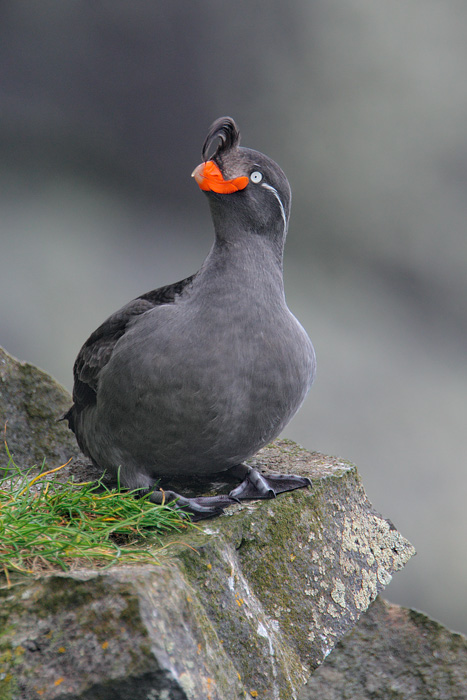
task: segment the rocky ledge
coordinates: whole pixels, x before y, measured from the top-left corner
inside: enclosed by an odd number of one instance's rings
[[[3,683],[12,698],[43,696],[50,698],[147,698],[149,690],[158,691],[154,697],[226,700],[248,696],[284,700],[295,697],[311,672],[319,665],[413,553],[413,547],[383,518],[376,513],[367,499],[354,466],[341,460],[310,453],[285,440],[261,451],[256,460],[274,470],[310,475],[314,488],[299,490],[270,501],[233,506],[222,517],[208,521],[183,538],[183,544],[167,537],[167,548],[158,566],[116,567],[106,571],[82,571],[25,581],[0,591],[2,602]]]
[[[181,537],[167,537],[157,565],[116,567],[106,570],[82,570],[14,581],[0,588],[0,697],[5,699],[42,698],[53,700],[221,700],[259,698],[283,700],[297,698],[308,678],[354,627],[382,589],[415,551],[391,523],[375,511],[366,497],[355,466],[343,460],[305,451],[290,441],[281,440],[259,452],[254,462],[272,471],[310,475],[314,487],[282,495],[273,500],[235,505],[219,518],[207,521]],[[43,372],[3,354],[0,358],[1,420],[12,426],[12,450],[20,449],[22,460],[64,459],[77,451],[55,420],[71,398]],[[72,469],[90,469],[77,459]]]

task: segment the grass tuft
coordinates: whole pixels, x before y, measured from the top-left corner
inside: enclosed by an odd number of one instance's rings
[[[102,481],[78,483],[71,480],[64,483],[56,480],[54,474],[68,464],[49,470],[33,476],[33,470],[22,472],[15,464],[5,442],[9,461],[6,468],[0,468],[0,571],[9,586],[11,574],[33,575],[58,570],[64,571],[81,566],[108,567],[117,563],[157,563],[157,555],[163,548],[162,535],[185,531],[190,527],[196,527],[183,513],[169,505],[154,505],[147,497],[137,498],[134,492],[108,488]]]

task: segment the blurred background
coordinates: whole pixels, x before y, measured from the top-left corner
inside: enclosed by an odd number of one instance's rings
[[[385,591],[390,600],[423,610],[453,629],[467,632],[466,486],[467,189],[467,4],[461,0],[376,3],[366,0],[283,0],[191,3],[118,0],[62,2],[43,0],[25,3],[2,0],[0,8],[0,344],[17,357],[41,366],[71,390],[73,361],[83,341],[105,317],[138,294],[185,277],[198,269],[211,245],[212,232],[207,203],[190,177],[210,123],[219,115],[232,115],[241,127],[243,144],[265,152],[281,165],[290,179],[294,200],[284,270],[289,305],[310,333],[318,355],[318,376],[306,404],[284,433],[309,449],[339,455],[357,463],[370,500],[417,548],[418,554]]]

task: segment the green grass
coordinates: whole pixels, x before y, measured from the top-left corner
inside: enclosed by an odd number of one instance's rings
[[[0,470],[0,577],[4,576],[9,586],[12,574],[32,575],[58,570],[64,571],[82,566],[110,566],[117,563],[157,563],[157,556],[163,548],[161,536],[195,527],[183,513],[168,505],[154,505],[147,497],[137,498],[134,492],[107,488],[101,481],[80,483],[71,481],[61,482],[52,476],[66,465],[46,471],[44,464],[40,474],[33,476],[33,470],[23,472],[15,465],[6,445],[9,461],[7,468]]]

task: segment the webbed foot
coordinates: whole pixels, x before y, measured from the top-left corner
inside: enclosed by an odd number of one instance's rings
[[[244,464],[240,464],[229,470],[229,474],[243,480],[239,485],[229,493],[229,497],[233,499],[268,499],[273,498],[280,493],[313,485],[308,477],[303,477],[295,475],[286,475],[274,473],[262,474],[258,470]]]
[[[151,501],[160,505],[166,503],[172,503],[183,512],[189,514],[193,521],[219,516],[224,512],[224,508],[237,502],[237,498],[224,495],[188,498],[169,490],[153,490],[150,496]]]

